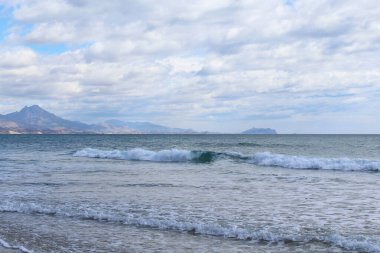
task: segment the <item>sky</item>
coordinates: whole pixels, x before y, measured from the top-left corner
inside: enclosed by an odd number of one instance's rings
[[[282,133],[380,133],[380,6],[378,0],[233,0],[201,0],[183,1],[161,0],[37,0],[0,0],[0,115],[19,110],[26,105],[36,104],[64,118],[91,123],[112,119],[131,121],[148,121],[173,127],[191,128],[198,131],[239,132],[252,127],[271,127]]]

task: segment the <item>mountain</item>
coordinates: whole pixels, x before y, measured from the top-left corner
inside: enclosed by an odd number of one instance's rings
[[[26,133],[80,133],[93,132],[97,130],[97,127],[93,125],[90,125],[75,121],[66,120],[59,117],[43,109],[37,105],[29,106],[25,106],[21,111],[0,116],[0,129],[6,130],[6,129],[17,132]]]
[[[20,111],[4,115],[0,115],[0,133],[42,133],[57,134],[86,133],[109,134],[154,134],[195,133],[192,129],[187,129],[171,128],[147,122],[126,122],[115,120],[111,120],[95,125],[86,124],[81,122],[67,120],[59,117],[43,109],[37,105],[26,106]]]
[[[194,131],[190,129],[172,128],[147,122],[126,122],[118,120],[109,120],[105,122],[105,125],[115,129],[126,129],[139,133],[161,134],[186,134],[195,133]]]
[[[10,121],[5,118],[5,116],[1,115],[0,116],[0,130],[3,129],[7,129],[14,128],[12,129],[19,128],[18,124],[16,122]]]
[[[125,126],[122,124],[113,124],[108,122],[105,122],[98,124],[98,126],[100,128],[100,132],[106,134],[140,134],[141,132],[131,129],[126,126]]]
[[[241,132],[241,134],[277,134],[276,130],[269,128],[253,128],[249,129],[245,131]]]
[[[54,114],[47,111],[37,105],[26,106],[19,111],[0,116],[0,134],[32,133],[39,134],[70,134],[83,133],[106,134],[193,134],[198,133],[191,129],[173,128],[148,122],[126,122],[118,120],[109,120],[99,124],[87,124],[80,122],[67,120],[59,117]],[[251,128],[241,133],[244,134],[277,134],[276,130],[268,128]],[[206,134],[209,132],[204,132],[202,133]]]

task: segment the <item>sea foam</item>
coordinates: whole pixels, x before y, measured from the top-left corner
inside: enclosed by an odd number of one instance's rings
[[[153,151],[147,150],[140,148],[136,148],[124,151],[117,150],[113,150],[109,151],[90,148],[85,148],[85,149],[75,152],[73,156],[96,158],[118,159],[127,160],[144,161],[167,162],[182,162],[189,161],[197,157],[196,155],[189,151],[185,150],[174,149],[157,151]]]
[[[5,202],[0,207],[0,212],[17,212],[15,213],[50,215],[78,219],[93,220],[99,222],[113,222],[126,225],[133,226],[164,230],[169,230],[183,232],[188,232],[192,234],[215,236],[243,240],[274,242],[295,242],[299,243],[320,242],[343,248],[343,249],[364,252],[380,252],[380,238],[375,238],[367,237],[360,235],[342,235],[338,233],[318,233],[319,229],[312,233],[303,233],[297,229],[293,231],[292,229],[281,229],[273,227],[247,228],[227,224],[223,225],[216,223],[207,223],[199,221],[189,220],[179,220],[168,217],[126,213],[122,214],[120,213],[116,214],[104,210],[104,212],[83,207],[74,209],[54,206],[44,206],[34,203],[25,203]],[[21,247],[14,247],[5,242],[0,240],[0,242],[4,247],[20,249],[25,252],[33,252]]]
[[[378,172],[380,169],[380,161],[363,159],[335,158],[322,158],[299,156],[294,156],[278,154],[274,154],[269,152],[264,152],[260,153],[257,153],[250,157],[249,162],[261,166],[273,166],[292,169],[312,169],[331,170],[354,171],[367,171]]]
[[[140,161],[163,162],[187,162],[204,163],[208,163],[212,161],[217,158],[218,154],[214,152],[210,151],[193,151],[177,149],[168,149],[156,151],[153,151],[140,148],[135,148],[128,150],[103,150],[91,148],[85,148],[74,153],[73,156],[80,157],[100,158],[107,159],[116,159],[121,160]]]
[[[224,152],[202,151],[193,151],[178,149],[170,149],[157,151],[153,151],[140,148],[136,148],[124,151],[120,150],[103,150],[91,148],[85,148],[74,153],[73,155],[79,157],[83,157],[126,160],[135,161],[170,162],[187,162],[208,163],[218,159],[228,159],[237,162],[249,163],[260,166],[280,167],[290,169],[303,169],[353,171],[380,172],[380,161],[376,160],[341,158],[326,158],[299,156],[279,154],[267,152],[259,152],[252,155],[245,155],[238,152]]]
[[[1,246],[8,249],[13,249],[18,250],[25,253],[32,253],[35,252],[28,249],[23,246],[15,246],[11,245],[7,242],[1,239],[0,240],[0,246]]]

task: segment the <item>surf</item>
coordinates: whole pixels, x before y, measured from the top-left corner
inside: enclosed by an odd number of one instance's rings
[[[223,152],[177,149],[167,149],[155,151],[139,148],[135,148],[127,150],[103,150],[92,148],[86,148],[75,152],[74,151],[73,156],[78,157],[124,160],[133,161],[166,162],[171,162],[182,163],[186,162],[197,163],[210,163],[219,160],[229,160],[235,162],[245,163],[265,167],[276,167],[290,169],[330,170],[345,171],[353,171],[376,172],[380,172],[380,161],[358,158],[330,158],[316,157],[300,156],[280,154],[268,152],[259,152],[249,155],[233,151],[229,152]]]
[[[86,220],[91,220],[95,222],[117,223],[122,225],[140,227],[162,230],[167,230],[181,232],[186,232],[193,235],[223,237],[223,238],[250,241],[258,241],[270,243],[302,243],[319,242],[339,247],[343,249],[365,252],[380,252],[380,238],[366,237],[362,235],[343,235],[332,231],[328,232],[316,228],[312,234],[301,229],[283,228],[273,226],[261,227],[243,227],[230,224],[208,223],[192,219],[186,220],[184,217],[175,219],[161,216],[137,214],[136,212],[130,213],[114,213],[107,210],[95,210],[89,207],[73,208],[68,208],[51,205],[41,205],[37,203],[27,203],[5,202],[0,207],[0,212],[8,212],[21,213],[31,215],[46,215],[73,219]],[[31,251],[21,246],[12,246],[0,239],[0,245],[8,248],[17,249],[28,253],[33,251]]]

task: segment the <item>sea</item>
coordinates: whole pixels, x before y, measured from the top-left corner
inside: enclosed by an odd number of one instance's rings
[[[0,248],[22,252],[380,252],[380,135],[0,135]]]

